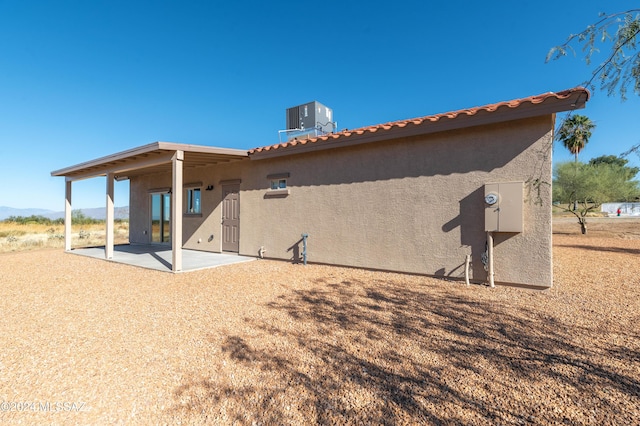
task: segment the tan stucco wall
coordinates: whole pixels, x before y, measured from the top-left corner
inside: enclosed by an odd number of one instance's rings
[[[228,165],[218,166],[211,166],[185,170],[183,181],[186,187],[195,182],[201,182],[203,185],[201,189],[201,215],[183,215],[183,247],[189,249],[216,252],[221,252],[221,239],[220,241],[222,188],[220,181],[240,179],[245,170],[251,165],[249,159]],[[146,244],[150,242],[150,190],[170,188],[172,184],[171,175],[167,173],[146,175],[131,178],[130,187],[130,234],[129,238],[132,243]],[[208,185],[213,185],[214,189],[210,191],[204,190]],[[184,200],[187,194],[183,193]]]
[[[308,233],[308,261],[459,278],[463,277],[465,254],[472,255],[472,280],[485,281],[487,276],[480,259],[485,248],[483,184],[495,182],[542,180],[551,183],[551,145],[553,117],[547,116],[512,122],[386,142],[320,151],[262,160],[249,160],[185,172],[184,182],[197,181],[216,186],[213,191],[203,191],[203,218],[185,218],[185,248],[220,251],[220,180],[241,178],[240,211],[240,254],[255,256],[262,245],[266,250],[266,258],[290,259],[302,233]],[[551,228],[551,186],[544,184],[531,194],[526,190],[532,187],[525,185],[524,232],[520,234],[495,234],[495,281],[545,287],[552,285]],[[133,179],[131,183],[131,242],[147,242],[149,237],[140,233],[148,225],[148,188],[170,186],[170,176],[156,176]],[[288,172],[289,195],[281,198],[268,198],[268,174]]]

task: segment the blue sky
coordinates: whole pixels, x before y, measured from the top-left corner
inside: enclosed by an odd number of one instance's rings
[[[596,20],[599,12],[614,12],[629,9],[629,1],[459,1],[455,2],[385,1],[266,2],[71,0],[0,0],[0,144],[2,151],[0,205],[22,208],[64,209],[64,179],[50,177],[51,171],[158,140],[246,149],[278,142],[278,130],[285,128],[285,109],[314,99],[332,108],[339,128],[351,128],[460,109],[574,87],[590,78],[590,70],[579,56],[544,64],[548,50]],[[584,160],[604,154],[619,154],[640,142],[640,99],[632,94],[627,102],[597,91],[581,114],[589,116],[598,126],[580,158]],[[74,182],[74,209],[104,206],[104,179]],[[115,205],[128,205],[127,182],[117,183]],[[570,160],[572,155],[556,145],[554,161]],[[632,164],[640,165],[639,157],[632,156]]]

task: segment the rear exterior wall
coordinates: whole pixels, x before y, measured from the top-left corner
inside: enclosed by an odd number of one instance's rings
[[[240,162],[185,171],[184,182],[197,181],[214,185],[214,191],[203,191],[203,216],[184,219],[184,247],[220,252],[222,180],[240,178],[240,255],[257,256],[262,246],[266,251],[264,257],[299,261],[302,249],[301,234],[308,234],[308,262],[314,262],[458,278],[463,278],[465,255],[472,255],[471,280],[482,282],[488,278],[481,261],[487,239],[484,230],[484,183],[525,181],[524,232],[515,234],[497,233],[494,238],[495,281],[539,287],[550,287],[552,282],[551,221],[551,154],[553,115],[409,138]],[[170,186],[171,176],[155,175],[133,179],[131,183],[131,242],[148,242],[147,236],[141,232],[148,226],[148,190],[153,187]],[[270,197],[268,175],[288,173],[286,196]]]

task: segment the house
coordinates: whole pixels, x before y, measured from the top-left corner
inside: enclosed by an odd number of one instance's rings
[[[70,225],[72,183],[76,180],[106,175],[107,213],[106,259],[113,256],[113,180],[130,181],[130,244],[171,244],[173,271],[182,270],[182,249],[212,252],[233,252],[250,256],[299,261],[303,254],[302,235],[308,235],[306,259],[311,262],[462,279],[469,255],[468,279],[475,282],[495,282],[542,288],[552,286],[551,157],[556,112],[584,108],[590,94],[581,87],[423,117],[343,131],[246,150],[157,142],[52,172],[66,178],[65,250],[71,250]]]

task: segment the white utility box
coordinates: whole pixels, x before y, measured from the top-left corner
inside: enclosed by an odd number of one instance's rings
[[[524,186],[524,182],[502,182],[485,184],[485,231],[490,232],[505,232],[518,233],[523,232],[523,216]]]

